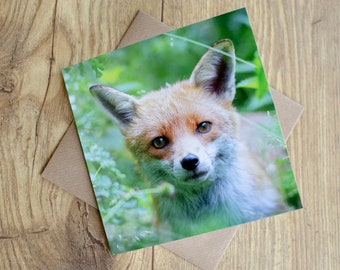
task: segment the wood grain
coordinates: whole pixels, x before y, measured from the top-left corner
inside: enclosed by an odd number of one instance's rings
[[[241,227],[217,269],[337,269],[340,264],[340,248],[339,217],[340,167],[339,96],[339,36],[340,22],[338,14],[340,4],[337,0],[320,1],[296,0],[276,1],[267,0],[251,1],[193,1],[168,0],[106,1],[0,1],[0,218],[0,269],[197,269],[196,267],[160,247],[149,248],[112,257],[109,253],[97,211],[41,178],[40,174],[72,119],[61,75],[61,68],[112,50],[117,45],[139,8],[163,21],[173,28],[184,26],[246,5],[270,84],[305,107],[305,113],[289,139],[288,146],[304,206],[302,210],[247,224]]]
[[[156,1],[136,1],[129,3],[122,1],[108,1],[99,3],[90,1],[28,1],[1,1],[1,39],[0,120],[1,144],[0,153],[0,182],[1,186],[0,229],[0,269],[34,268],[45,269],[112,268],[127,269],[131,264],[133,269],[148,269],[152,259],[151,249],[146,249],[114,258],[109,252],[101,239],[105,239],[98,212],[78,201],[66,192],[42,179],[40,173],[72,120],[72,116],[61,75],[61,68],[112,50],[117,44],[140,8],[160,19],[160,3]]]
[[[242,226],[221,263],[219,269],[251,268],[264,269],[338,269],[340,264],[339,201],[340,146],[339,119],[339,71],[339,19],[336,14],[340,6],[338,1],[326,1],[321,4],[311,1],[282,1],[273,5],[266,5],[263,1],[262,12],[256,16],[268,20],[253,20],[255,28],[261,29],[257,37],[269,81],[288,96],[304,105],[305,111],[300,122],[287,143],[304,206],[304,210]],[[270,37],[270,42],[260,42]],[[239,260],[229,260],[237,255]],[[252,256],[247,255],[247,250],[252,252]],[[241,256],[239,250],[245,250]]]

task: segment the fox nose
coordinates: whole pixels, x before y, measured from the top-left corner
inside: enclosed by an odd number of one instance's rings
[[[189,154],[183,158],[181,162],[182,167],[186,170],[187,170],[191,171],[196,169],[199,164],[199,159],[196,155],[192,154]]]

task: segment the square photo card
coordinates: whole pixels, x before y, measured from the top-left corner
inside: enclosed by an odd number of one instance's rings
[[[128,46],[63,69],[63,74],[84,154],[108,241],[113,254],[129,251],[200,234],[260,219],[301,208],[301,203],[287,150],[249,20],[245,9],[240,9]]]

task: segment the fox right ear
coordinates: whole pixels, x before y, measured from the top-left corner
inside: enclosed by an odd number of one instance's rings
[[[136,114],[136,108],[138,103],[137,99],[129,95],[114,89],[108,86],[102,85],[94,85],[89,88],[91,93],[103,106],[107,110],[117,123],[122,132],[124,133],[131,123]]]
[[[196,85],[200,87],[204,90],[210,93],[214,94],[223,99],[227,101],[232,101],[234,98],[236,89],[235,84],[235,54],[234,47],[232,41],[228,39],[223,39],[214,44],[213,48],[208,50],[203,56],[199,62],[196,66],[191,75],[190,80],[191,84]]]

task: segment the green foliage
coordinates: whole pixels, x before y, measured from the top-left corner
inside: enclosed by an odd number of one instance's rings
[[[277,160],[275,165],[281,171],[278,184],[284,191],[286,201],[295,207],[299,207],[300,203],[293,175],[285,149],[284,143],[265,75],[247,15],[244,9],[170,32],[170,34],[162,35],[89,60],[64,69],[63,74],[93,185],[109,242],[113,253],[118,253],[156,244],[165,239],[169,240],[179,238],[170,232],[163,231],[161,240],[158,228],[154,226],[155,215],[152,201],[155,196],[169,196],[173,191],[173,187],[164,184],[158,187],[152,187],[140,176],[134,159],[125,147],[124,138],[112,120],[94,100],[88,90],[91,84],[103,84],[110,85],[121,91],[137,96],[141,96],[150,91],[180,80],[189,78],[194,67],[206,50],[218,40],[228,38],[234,42],[237,59],[236,79],[237,83],[237,92],[234,104],[240,112],[263,112],[268,113],[269,124],[253,124],[263,131],[267,140],[262,140],[262,155],[266,156],[267,147],[279,147],[283,152],[282,157]]]
[[[301,204],[300,196],[298,190],[296,186],[295,177],[292,169],[290,165],[289,157],[284,157],[286,158],[277,158],[276,163],[278,167],[279,174],[281,187],[280,187],[283,192],[282,193],[284,197],[284,201],[288,203],[288,205],[295,207],[297,209],[302,207],[302,202]]]

